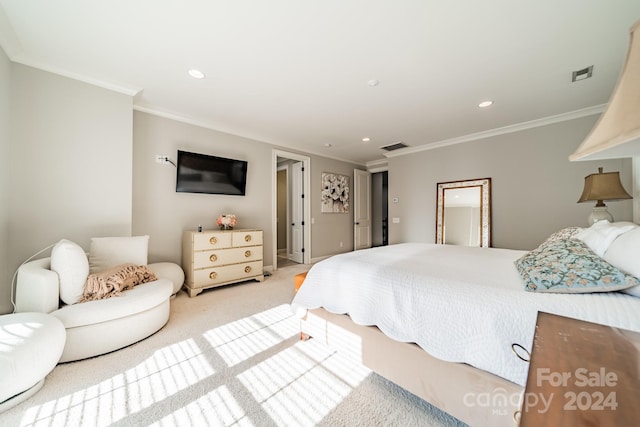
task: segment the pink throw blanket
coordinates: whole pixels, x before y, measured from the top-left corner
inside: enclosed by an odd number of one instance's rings
[[[89,275],[84,286],[83,295],[78,302],[79,303],[118,296],[124,291],[132,288],[136,285],[157,280],[156,275],[145,265],[123,264],[111,268],[100,273]]]

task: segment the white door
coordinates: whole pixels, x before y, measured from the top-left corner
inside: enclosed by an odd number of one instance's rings
[[[371,173],[360,170],[354,170],[354,192],[353,196],[354,200],[354,250],[369,248],[372,246],[371,239],[372,234],[371,229]]]
[[[292,165],[291,172],[291,198],[290,202],[291,210],[291,225],[289,234],[291,237],[288,258],[298,263],[303,263],[304,239],[304,226],[303,191],[304,185],[303,166],[303,162],[297,162]]]

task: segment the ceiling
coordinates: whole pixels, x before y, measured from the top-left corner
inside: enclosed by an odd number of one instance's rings
[[[0,43],[11,60],[132,95],[135,109],[286,147],[362,164],[375,164],[386,152],[379,147],[402,141],[410,147],[393,152],[397,154],[474,139],[538,123],[600,112],[611,94],[625,58],[631,25],[640,17],[640,0],[540,0],[534,1],[488,0],[431,1],[423,0],[275,0],[269,1],[169,0],[0,0]],[[571,83],[571,72],[593,65],[593,78]],[[186,74],[193,67],[205,73],[206,78],[198,80]],[[492,107],[478,108],[479,101],[494,100]]]

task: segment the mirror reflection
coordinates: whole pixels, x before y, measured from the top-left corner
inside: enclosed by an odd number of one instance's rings
[[[444,212],[443,235],[443,243],[448,244],[468,246],[480,246],[480,226],[481,218],[480,214],[481,196],[481,186],[458,188],[444,189]]]
[[[438,183],[436,231],[436,243],[457,245],[486,247],[490,246],[490,178],[483,179]]]

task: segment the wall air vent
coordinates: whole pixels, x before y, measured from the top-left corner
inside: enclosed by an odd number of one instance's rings
[[[380,147],[382,149],[386,151],[392,151],[408,147],[404,142],[400,141],[389,145]]]

